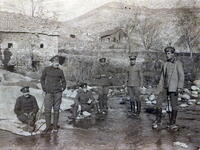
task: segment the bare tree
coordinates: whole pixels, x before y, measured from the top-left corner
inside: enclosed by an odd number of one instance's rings
[[[125,24],[125,28],[124,30],[127,35],[128,41],[128,52],[131,53],[132,49],[131,45],[132,41],[132,37],[135,36],[132,34],[136,31],[135,30],[139,23],[139,18],[140,12],[138,9],[134,14],[132,19],[129,20],[127,24],[126,26]]]
[[[30,0],[31,16],[34,17],[37,15],[38,11],[39,12],[44,9],[42,7],[42,2],[45,0]]]
[[[161,40],[159,40],[159,31],[161,30],[159,30],[161,23],[155,20],[154,22],[153,18],[146,18],[142,21],[141,22],[138,27],[139,36],[141,40],[141,43],[144,48],[146,51],[153,50],[159,50],[162,45]]]
[[[185,45],[187,49],[190,53],[191,59],[193,56],[193,54],[194,48],[198,47],[200,35],[200,26],[199,28],[200,18],[197,16],[199,15],[197,12],[195,8],[196,1],[194,0],[190,1],[193,2],[193,7],[191,8],[183,8],[178,10],[176,14],[177,14],[177,29],[180,31],[181,35],[178,43],[180,44],[178,45],[184,44],[186,44]]]

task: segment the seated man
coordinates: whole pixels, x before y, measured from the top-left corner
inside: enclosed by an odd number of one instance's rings
[[[97,104],[94,97],[93,98],[92,92],[87,89],[87,84],[85,83],[81,83],[75,99],[75,104],[73,106],[73,114],[72,119],[76,120],[77,117],[79,112],[79,106],[81,109],[80,113],[84,112],[85,111],[92,113],[92,117],[93,116],[96,114],[97,110]]]
[[[27,86],[28,87],[24,87],[20,90],[23,94],[23,95],[17,98],[15,106],[14,111],[16,114],[18,119],[23,123],[27,124],[30,129],[33,130],[34,130],[35,127],[36,115],[39,109],[36,99],[34,96],[30,95],[29,91],[29,87]]]

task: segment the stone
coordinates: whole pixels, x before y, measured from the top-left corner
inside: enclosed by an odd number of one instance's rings
[[[144,87],[143,86],[140,90],[141,94],[145,95],[147,92],[146,90],[148,90]]]
[[[195,86],[191,86],[191,89],[194,91],[198,91],[199,89],[199,87]]]
[[[153,99],[152,104],[156,104],[157,103],[155,99],[154,101]]]
[[[196,103],[198,101],[195,99],[190,99],[189,102],[193,102]]]
[[[198,91],[192,91],[192,95],[198,95]]]
[[[190,101],[189,100],[187,104],[189,105],[193,105],[194,103]]]
[[[182,101],[181,97],[178,97],[178,101]]]
[[[195,103],[198,105],[200,105],[200,101],[199,101]]]
[[[199,89],[200,87],[200,80],[196,80],[193,82],[195,86],[196,85]]]
[[[191,96],[195,98],[198,98],[198,94],[192,94]]]
[[[155,100],[156,96],[155,98],[155,95],[150,95],[149,100],[151,101]]]
[[[190,90],[185,88],[183,91],[188,94],[191,95],[191,91]]]
[[[189,100],[190,98],[190,96],[188,94],[184,93],[185,94],[180,94],[179,97],[184,99]]]
[[[183,148],[188,148],[188,145],[184,143],[177,141],[179,142],[174,142],[173,144],[177,146],[179,146]]]
[[[188,107],[189,105],[185,103],[184,103],[179,106],[183,108],[185,107]]]

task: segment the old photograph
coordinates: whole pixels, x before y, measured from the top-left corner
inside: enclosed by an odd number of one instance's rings
[[[200,0],[0,0],[0,150],[200,150]]]

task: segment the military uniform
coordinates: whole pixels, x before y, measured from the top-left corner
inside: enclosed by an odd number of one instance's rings
[[[168,101],[168,105],[171,105],[172,109],[172,111],[170,117],[170,123],[171,125],[175,124],[178,110],[178,95],[179,89],[183,89],[184,83],[184,72],[183,67],[181,62],[174,57],[175,58],[171,59],[164,63],[164,67],[163,65],[159,84],[157,90],[158,94],[159,92],[159,97],[157,103],[157,113],[156,120],[159,124],[161,121],[162,106],[163,100],[163,96],[167,96]],[[168,52],[168,50],[172,51],[173,54],[175,51],[175,49],[171,47],[167,47],[164,52]]]
[[[130,100],[131,112],[135,113],[140,114],[141,110],[141,103],[139,95],[140,97],[140,87],[144,86],[143,85],[143,75],[142,70],[140,65],[136,64],[134,65],[130,65],[127,69],[127,74],[125,84],[127,85],[128,95],[130,96]],[[136,58],[136,56],[130,56],[130,60],[135,60]],[[137,111],[135,111],[135,105],[137,105]]]
[[[79,89],[76,96],[75,101],[75,103],[73,109],[73,117],[76,118],[78,114],[78,107],[80,104],[81,108],[81,112],[85,111],[90,112],[93,114],[95,114],[97,111],[97,106],[94,98],[91,91],[86,91],[86,92],[81,89]]]
[[[109,66],[106,64],[102,65],[101,63],[97,68],[97,70],[94,75],[97,82],[97,83],[99,90],[99,103],[100,107],[99,105],[101,111],[106,111],[108,110],[108,106],[107,101],[108,101],[108,97],[107,97],[109,89],[108,86],[110,86],[110,82],[111,74],[109,70]],[[107,58],[101,58],[99,61],[100,63],[103,62],[105,63],[106,59]]]
[[[21,96],[17,98],[15,106],[14,111],[16,114],[18,119],[22,122],[31,126],[34,126],[36,119],[36,115],[39,109],[37,102],[35,97],[31,95],[30,95],[26,97],[25,96]]]
[[[53,67],[54,66],[48,66],[50,67],[46,67],[42,73],[41,79],[41,83],[43,91],[46,93],[44,100],[45,113],[46,127],[47,131],[50,127],[51,123],[51,113],[52,107],[54,111],[53,124],[54,128],[57,130],[59,116],[59,112],[62,99],[62,93],[66,88],[66,82],[63,71],[61,69]],[[52,57],[54,58],[49,61],[54,61],[54,59],[58,59],[58,55],[57,57]]]
[[[6,68],[7,70],[8,64],[11,59],[12,54],[10,50],[8,48],[6,49],[5,49],[3,53],[4,57],[3,62],[5,70]]]

